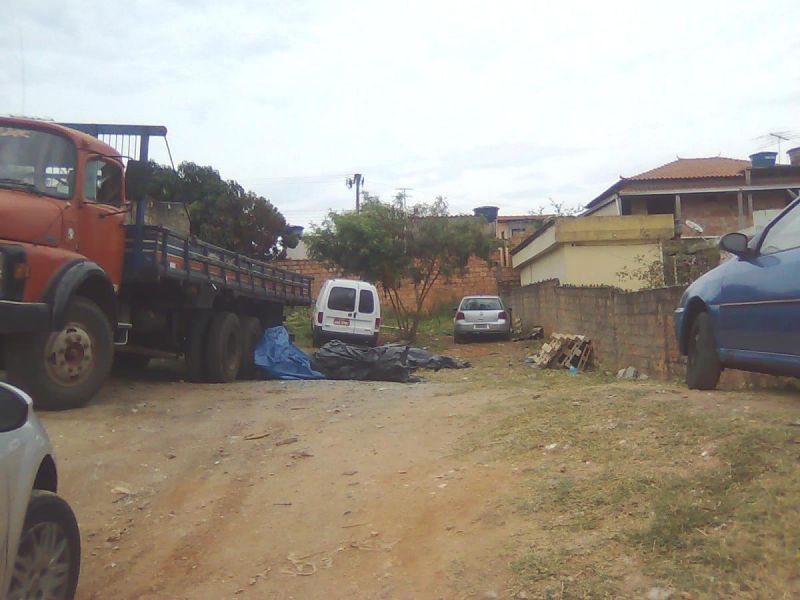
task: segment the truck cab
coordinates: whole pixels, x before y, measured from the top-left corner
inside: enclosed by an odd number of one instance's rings
[[[9,379],[32,392],[40,406],[73,404],[77,399],[92,393],[107,376],[113,357],[113,330],[117,327],[115,291],[121,283],[127,207],[122,163],[116,150],[92,137],[48,122],[26,119],[4,118],[0,120],[0,272],[3,278],[0,293],[0,333],[5,351],[4,363]]]

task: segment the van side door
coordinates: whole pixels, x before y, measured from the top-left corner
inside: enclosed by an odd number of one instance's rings
[[[368,284],[360,283],[358,293],[358,303],[357,310],[354,321],[354,333],[357,335],[367,337],[374,335],[375,331],[375,324],[379,308],[378,299],[375,294],[373,287]]]

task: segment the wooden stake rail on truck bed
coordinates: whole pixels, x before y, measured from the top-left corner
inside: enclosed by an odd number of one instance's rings
[[[267,263],[213,245],[195,238],[186,237],[160,226],[143,226],[141,239],[136,239],[137,226],[130,224],[127,228],[123,280],[127,282],[173,278],[187,281],[210,282],[230,289],[242,295],[281,301],[289,305],[310,305],[313,278],[272,266]]]

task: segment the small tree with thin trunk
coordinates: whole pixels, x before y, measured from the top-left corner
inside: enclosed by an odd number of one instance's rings
[[[496,239],[485,230],[485,222],[481,218],[450,216],[445,198],[439,196],[433,203],[416,205],[406,210],[399,201],[389,205],[373,199],[364,203],[360,213],[331,213],[321,226],[311,228],[304,238],[308,247],[310,256],[349,275],[379,284],[392,307],[402,334],[409,340],[415,339],[426,299],[437,281],[465,271],[470,257],[474,255],[487,260],[496,246]],[[400,292],[405,285],[413,287],[413,300],[409,300]]]

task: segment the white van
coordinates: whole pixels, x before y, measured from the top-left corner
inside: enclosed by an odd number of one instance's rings
[[[332,339],[375,346],[378,340],[381,319],[380,302],[376,287],[370,283],[356,280],[342,279],[332,279],[324,282],[317,298],[312,315],[312,339],[315,346],[319,346]]]

